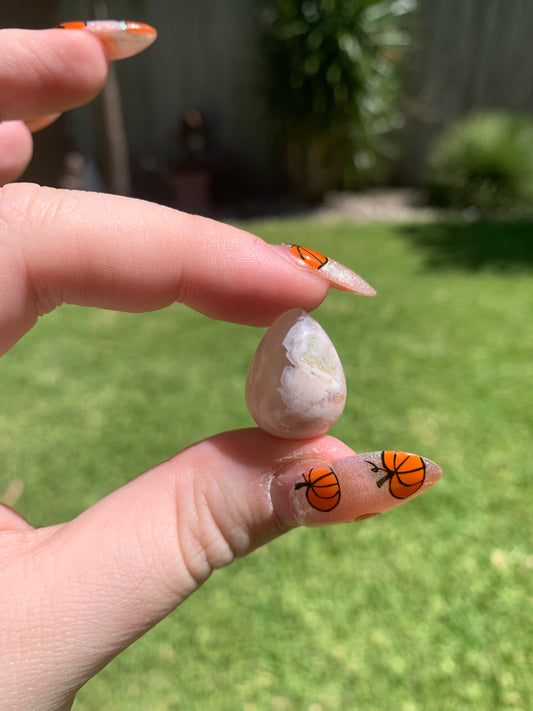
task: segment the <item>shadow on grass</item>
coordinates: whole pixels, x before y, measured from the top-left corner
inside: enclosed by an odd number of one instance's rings
[[[406,225],[402,230],[403,235],[409,240],[414,247],[424,253],[427,266],[434,269],[451,267],[474,271],[485,269],[501,271],[533,270],[533,223],[479,222],[475,223],[459,222],[443,222],[441,223],[426,223]]]

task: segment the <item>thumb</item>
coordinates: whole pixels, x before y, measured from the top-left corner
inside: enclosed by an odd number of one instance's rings
[[[6,682],[14,696],[22,683],[35,697],[24,699],[25,708],[40,709],[65,706],[84,682],[148,629],[170,612],[207,579],[212,572],[297,525],[318,525],[364,518],[378,513],[427,488],[439,478],[441,469],[428,460],[402,453],[375,453],[356,456],[351,449],[332,437],[325,436],[297,443],[272,437],[254,429],[226,433],[198,443],[129,483],[67,524],[39,531],[12,533],[30,543],[25,554],[17,556],[17,569],[0,596],[10,639],[15,639],[14,648],[0,650],[12,664],[0,664],[0,669],[14,668]],[[397,468],[402,471],[403,490],[382,485],[393,464],[383,455],[398,455]]]

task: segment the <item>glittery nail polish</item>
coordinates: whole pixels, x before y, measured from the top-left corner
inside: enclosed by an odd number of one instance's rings
[[[62,29],[73,30],[84,30],[94,33],[104,45],[110,60],[118,60],[133,56],[150,46],[156,40],[157,32],[153,27],[144,23],[127,21],[105,20],[95,20],[93,21],[78,21],[61,23],[58,27]]]
[[[331,259],[317,251],[300,245],[280,244],[282,245],[273,245],[274,250],[288,258],[294,263],[328,281],[331,287],[341,291],[345,291],[361,295],[374,296],[376,292],[364,279],[347,267]]]
[[[318,526],[367,519],[401,504],[422,493],[438,481],[442,474],[440,467],[430,460],[415,454],[391,450],[361,454],[333,462],[316,459],[310,459],[290,465],[271,481],[272,504],[280,520],[291,525]]]

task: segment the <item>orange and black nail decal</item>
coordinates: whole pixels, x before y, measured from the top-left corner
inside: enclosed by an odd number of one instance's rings
[[[144,50],[154,42],[157,36],[157,31],[152,27],[144,23],[121,20],[89,20],[85,21],[71,21],[62,23],[57,27],[68,30],[85,30],[96,35],[103,45],[110,60],[118,60],[133,56]]]
[[[306,497],[310,505],[317,510],[323,512],[328,512],[334,509],[339,503],[341,496],[341,492],[339,482],[337,477],[331,468],[311,470],[303,475],[304,482],[297,482],[294,487],[296,490],[306,486]]]
[[[389,483],[389,491],[392,496],[398,499],[405,499],[417,492],[424,482],[426,473],[426,466],[424,461],[420,456],[404,452],[390,451],[383,451],[381,454],[382,468],[372,462],[368,462],[371,466],[373,472],[382,471],[385,475],[376,481],[377,488],[381,488],[384,484]]]
[[[310,267],[318,270],[325,266],[329,260],[327,257],[317,251],[297,245],[291,245],[290,250],[293,255],[301,260]]]
[[[375,517],[379,515],[379,512],[375,512],[377,513],[369,513],[358,516],[355,520],[356,522],[359,521],[365,520],[370,518]]]
[[[57,28],[68,29],[84,29],[87,27],[87,23],[84,21],[73,21],[69,22],[65,22],[58,25],[57,24]]]

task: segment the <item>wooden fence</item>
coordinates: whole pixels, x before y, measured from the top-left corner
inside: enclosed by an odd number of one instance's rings
[[[259,189],[274,187],[277,176],[271,122],[263,99],[262,70],[253,16],[261,0],[106,0],[109,16],[118,19],[137,19],[151,23],[159,29],[159,41],[145,53],[116,65],[123,106],[125,128],[132,157],[162,169],[178,156],[176,133],[181,118],[190,107],[198,109],[209,122],[213,157],[228,167],[228,181],[241,180]],[[401,137],[402,150],[397,173],[399,183],[416,184],[423,178],[424,159],[431,141],[446,125],[474,109],[493,107],[531,112],[533,107],[533,0],[418,0],[418,9],[413,19],[415,44],[407,69],[406,125]],[[93,157],[101,152],[97,104],[70,113],[67,120],[37,136],[36,167],[29,177],[53,183],[62,159],[61,153],[70,145]],[[42,27],[62,20],[90,18],[95,0],[21,0],[0,8],[0,26]]]
[[[447,125],[473,110],[491,108],[514,110],[533,113],[533,0],[419,0],[419,9],[415,18],[415,49],[408,68],[408,97],[406,107],[406,129],[402,138],[402,157],[399,167],[400,181],[407,184],[415,184],[423,180],[424,160],[430,143]]]
[[[252,0],[106,0],[109,16],[118,19],[137,19],[154,25],[159,31],[158,41],[145,53],[116,65],[124,112],[126,133],[134,159],[162,170],[180,156],[179,136],[180,123],[188,109],[196,109],[207,122],[208,158],[223,177],[226,170],[228,183],[238,183],[239,179],[260,190],[267,186],[271,173],[270,127],[261,89],[261,75]],[[84,153],[95,154],[94,111],[76,112],[71,119],[71,127],[77,143]],[[91,17],[93,0],[64,0],[60,3],[63,16]]]

